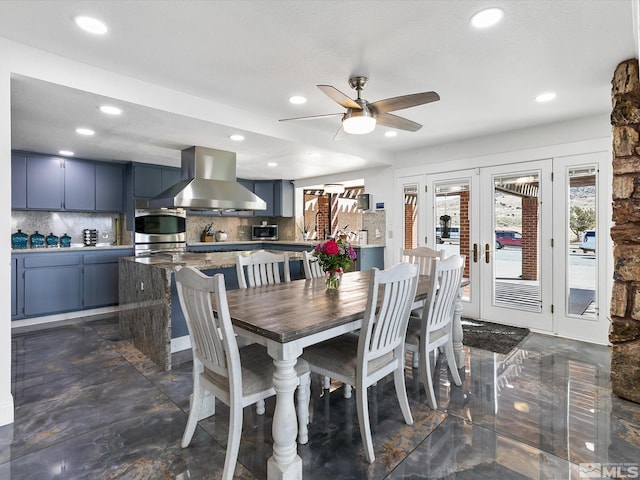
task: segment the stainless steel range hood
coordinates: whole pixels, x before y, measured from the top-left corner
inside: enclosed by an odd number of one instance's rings
[[[195,146],[182,151],[181,159],[182,165],[182,180],[149,201],[149,208],[175,207],[195,209],[236,210],[266,210],[266,202],[236,181],[236,153]]]

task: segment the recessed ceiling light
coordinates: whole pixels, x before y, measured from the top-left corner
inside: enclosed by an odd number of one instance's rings
[[[289,102],[293,104],[302,104],[306,103],[307,99],[305,97],[301,96],[292,96],[290,97],[289,98]]]
[[[98,35],[102,35],[107,33],[108,29],[106,25],[101,21],[97,19],[91,17],[83,16],[77,16],[74,20],[77,25],[84,30],[90,33]]]
[[[236,142],[242,141],[246,138],[242,135],[238,134],[234,134],[229,137],[232,141],[238,141]]]
[[[536,97],[536,101],[540,103],[547,102],[554,100],[556,97],[556,93],[552,92],[547,92],[541,94]]]
[[[399,134],[395,131],[388,131],[384,133],[385,137],[395,137]]]
[[[321,157],[321,154],[316,152],[307,152],[307,156],[311,158],[317,158]]]
[[[73,156],[74,154],[74,152],[69,150],[59,150],[59,154],[65,156]]]
[[[482,10],[478,12],[471,17],[470,22],[474,28],[482,29],[487,28],[493,26],[501,21],[504,15],[503,9],[498,8],[487,8],[489,9]]]
[[[96,133],[92,130],[87,128],[77,128],[76,131],[76,133],[83,135],[90,136],[95,134]]]
[[[114,106],[107,105],[103,105],[99,107],[100,111],[106,114],[113,115],[119,115],[122,113],[122,109],[119,108]]]
[[[268,162],[267,165],[269,167],[275,167],[279,164],[276,162]]]

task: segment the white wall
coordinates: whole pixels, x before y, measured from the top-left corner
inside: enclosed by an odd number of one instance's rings
[[[0,175],[0,219],[5,220],[0,222],[0,344],[0,425],[5,425],[13,422],[13,399],[11,393],[11,286],[10,280],[11,264],[11,248],[10,244],[11,226],[11,174]],[[10,172],[11,156],[11,120],[10,97],[10,78],[7,63],[3,61],[3,57],[0,53],[0,162],[6,172]]]

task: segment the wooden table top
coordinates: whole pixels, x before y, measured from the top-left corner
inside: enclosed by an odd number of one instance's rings
[[[339,291],[326,292],[323,278],[308,280],[298,280],[287,283],[227,291],[227,298],[232,321],[235,326],[281,343],[285,343],[326,330],[353,321],[362,319],[366,308],[369,280],[373,270],[345,273]],[[416,301],[426,298],[428,281],[428,277],[420,276]]]

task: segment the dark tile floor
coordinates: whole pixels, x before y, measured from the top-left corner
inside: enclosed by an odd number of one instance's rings
[[[531,333],[509,356],[468,348],[462,387],[450,383],[443,361],[439,363],[438,391],[440,406],[434,413],[427,405],[425,393],[408,367],[406,378],[415,425],[406,426],[398,409],[392,382],[381,382],[370,390],[370,413],[377,461],[371,465],[364,461],[356,417],[355,398],[344,400],[341,389],[321,393],[314,377],[309,444],[299,447],[305,479],[577,479],[586,477],[584,464],[615,466],[614,473],[634,472],[640,461],[640,405],[622,400],[611,393],[609,378],[609,349],[603,347]],[[223,463],[228,425],[228,409],[218,402],[215,416],[201,422],[190,447],[182,450],[179,444],[187,416],[191,386],[191,364],[189,351],[176,356],[173,370],[165,373],[120,337],[115,317],[86,321],[50,329],[13,334],[12,388],[15,404],[15,423],[0,429],[0,479],[22,480],[67,479],[219,479]],[[245,479],[266,479],[266,460],[271,454],[271,401],[267,401],[267,415],[256,417],[254,408],[245,409],[244,426],[236,476]]]

